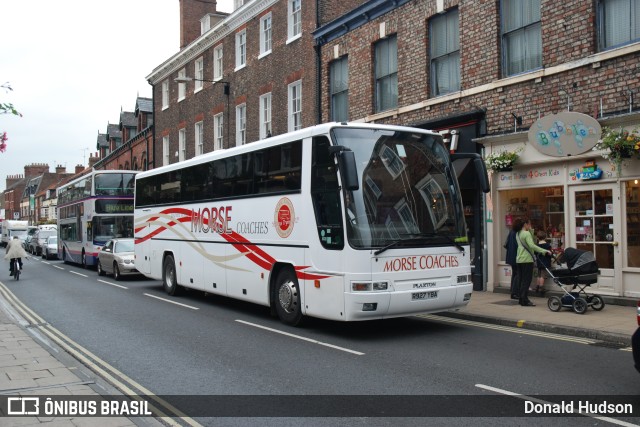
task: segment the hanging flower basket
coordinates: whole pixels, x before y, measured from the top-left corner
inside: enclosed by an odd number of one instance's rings
[[[519,154],[520,150],[510,151],[505,150],[503,151],[495,152],[490,154],[485,158],[485,162],[488,170],[495,172],[502,172],[511,171],[514,165],[519,158]]]
[[[616,168],[618,177],[620,177],[622,163],[627,159],[640,155],[640,136],[637,128],[630,132],[621,128],[616,130],[605,127],[602,132],[602,137],[593,148],[593,150],[601,152],[602,157],[610,161]]]

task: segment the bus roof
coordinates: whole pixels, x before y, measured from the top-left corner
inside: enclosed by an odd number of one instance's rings
[[[243,153],[279,145],[285,142],[302,139],[318,135],[327,134],[331,129],[339,127],[346,128],[354,128],[377,129],[395,131],[415,132],[429,134],[437,134],[435,131],[428,130],[403,126],[349,122],[330,122],[309,127],[295,131],[238,146],[206,153],[180,162],[174,163],[138,173],[136,179],[143,178],[157,174],[183,168],[208,162],[213,160],[220,159]]]

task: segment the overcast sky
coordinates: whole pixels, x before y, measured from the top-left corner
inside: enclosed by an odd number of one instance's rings
[[[96,152],[97,134],[106,132],[108,123],[119,123],[120,110],[134,111],[136,96],[151,97],[151,87],[144,78],[155,68],[179,50],[179,0],[118,0],[98,1],[76,0],[4,0],[0,9],[3,38],[0,48],[0,84],[9,83],[13,91],[0,91],[0,103],[10,102],[23,116],[0,115],[0,132],[7,131],[7,150],[0,154],[0,191],[5,189],[6,175],[23,174],[25,164],[47,163],[52,173],[57,164],[64,165],[69,173],[79,164],[86,165],[90,154]],[[231,13],[233,0],[219,0],[217,10]]]

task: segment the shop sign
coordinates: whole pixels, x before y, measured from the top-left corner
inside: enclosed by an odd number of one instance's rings
[[[528,133],[528,141],[540,152],[547,155],[557,157],[573,156],[590,151],[594,147],[601,136],[601,127],[597,120],[585,114],[573,112],[561,112],[561,113],[544,116],[536,121],[531,127]]]
[[[601,178],[603,174],[603,170],[599,168],[595,162],[591,160],[592,161],[587,161],[585,165],[577,171],[570,172],[571,179],[575,174],[575,178],[582,180],[596,180]]]
[[[542,167],[516,170],[507,172],[500,172],[496,174],[497,178],[496,186],[500,188],[509,187],[516,187],[530,185],[558,184],[563,181],[563,173],[562,169],[556,166],[550,167]]]

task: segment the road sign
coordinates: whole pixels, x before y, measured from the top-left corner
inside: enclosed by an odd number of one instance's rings
[[[19,212],[14,212],[13,214],[14,220],[18,220],[20,215],[19,216]]]

